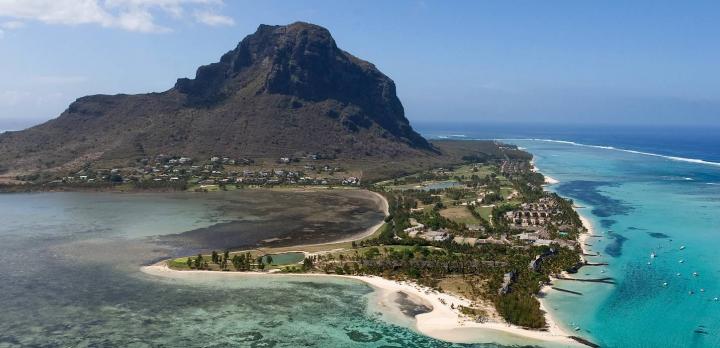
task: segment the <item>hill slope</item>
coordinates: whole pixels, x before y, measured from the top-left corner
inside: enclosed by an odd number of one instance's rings
[[[26,130],[0,134],[0,169],[14,172],[71,170],[87,163],[108,166],[130,165],[139,159],[163,153],[204,158],[213,155],[275,160],[280,157],[319,153],[350,162],[412,157],[431,158],[439,156],[439,151],[413,130],[396,95],[394,83],[371,64],[339,49],[327,29],[307,23],[294,23],[286,26],[260,26],[256,32],[242,40],[235,49],[223,55],[219,62],[200,67],[194,79],[179,79],[174,87],[165,92],[134,95],[97,95],[80,98],[57,118]]]

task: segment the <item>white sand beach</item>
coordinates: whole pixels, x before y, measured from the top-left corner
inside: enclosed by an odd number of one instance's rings
[[[559,183],[559,181],[549,176],[545,175],[544,174],[545,184],[550,185],[554,185]]]
[[[415,319],[415,329],[419,332],[428,336],[445,341],[457,343],[479,343],[492,342],[504,344],[533,344],[554,347],[575,347],[583,346],[570,338],[570,334],[564,331],[548,316],[547,320],[550,327],[545,331],[524,329],[520,327],[501,322],[493,321],[482,323],[476,322],[459,313],[457,306],[461,305],[466,306],[470,305],[470,301],[461,297],[439,292],[411,282],[400,282],[374,276],[353,276],[318,274],[303,274],[308,277],[339,277],[353,279],[365,282],[374,288],[376,292],[374,297],[377,303],[370,304],[375,308],[384,311],[399,311],[394,303],[392,295],[397,292],[403,292],[412,300],[432,308],[430,312],[417,315]],[[232,277],[240,277],[252,275],[281,276],[299,276],[295,274],[286,274],[262,272],[230,272],[208,271],[179,271],[170,269],[164,261],[154,265],[142,267],[142,272],[155,276],[170,278],[181,278],[201,276],[211,274]]]
[[[302,275],[310,277],[338,277],[358,280],[367,283],[375,289],[371,306],[390,318],[403,315],[395,301],[398,292],[405,293],[412,302],[420,303],[433,309],[429,312],[420,314],[415,317],[413,328],[424,335],[441,340],[456,343],[496,343],[510,345],[524,345],[531,344],[550,347],[580,347],[585,346],[571,338],[572,334],[557,323],[548,310],[548,305],[543,298],[539,298],[541,308],[544,312],[548,327],[544,330],[532,330],[509,324],[496,317],[485,322],[478,322],[460,313],[458,306],[469,306],[473,303],[468,299],[451,294],[439,292],[412,282],[391,280],[375,276],[352,276],[314,273]],[[144,273],[160,277],[173,278],[202,277],[210,274],[234,277],[253,276],[299,276],[295,274],[288,274],[273,272],[230,272],[208,271],[183,271],[171,270],[164,261],[154,265],[142,267]],[[594,233],[593,227],[588,219],[579,214],[587,232],[580,235],[579,241],[584,253],[586,253],[585,240]],[[329,244],[361,239],[370,235],[382,226],[382,222],[359,234],[345,240],[333,242]],[[388,213],[388,203],[382,195],[374,193],[379,198],[380,204],[387,217]],[[551,290],[549,284],[541,289],[539,297]],[[547,183],[555,185],[558,181],[545,175]],[[488,312],[494,312],[495,308],[488,308]]]
[[[559,181],[547,175],[543,174],[544,178],[544,181],[546,185],[554,185],[559,183]],[[535,166],[534,159],[530,161],[531,166],[531,170],[534,172],[540,172],[538,168]]]

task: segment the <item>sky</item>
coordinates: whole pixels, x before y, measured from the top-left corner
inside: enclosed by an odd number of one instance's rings
[[[720,125],[720,1],[576,1],[317,1],[167,0],[0,0],[0,130],[21,129],[58,116],[73,101],[83,95],[158,92],[171,88],[179,77],[193,77],[198,66],[216,61],[261,24],[287,24],[298,20],[328,27],[340,48],[373,63],[394,81],[410,122],[484,123],[495,122],[565,124],[649,124]]]

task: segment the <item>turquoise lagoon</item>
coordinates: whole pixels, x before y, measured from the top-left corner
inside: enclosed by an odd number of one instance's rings
[[[613,277],[616,284],[583,283],[570,281],[557,281],[555,286],[580,292],[582,296],[552,291],[547,297],[551,313],[569,330],[579,329],[577,333],[607,347],[720,347],[720,303],[716,299],[720,294],[720,164],[619,150],[607,147],[587,146],[566,142],[527,140],[507,140],[524,148],[535,155],[536,164],[543,173],[561,182],[548,188],[575,201],[580,213],[592,221],[598,237],[587,239],[588,249],[601,255],[587,258],[593,262],[608,262],[608,266],[583,267],[574,277],[583,278]]]
[[[220,195],[44,193],[0,195],[0,347],[48,346],[209,347],[440,347],[457,346],[422,336],[409,328],[409,320],[394,325],[371,307],[373,291],[364,283],[343,279],[315,279],[307,277],[242,278],[207,276],[185,279],[161,279],[139,272],[140,266],[171,256],[191,254],[221,244],[252,245],[266,238],[281,241],[312,241],[319,231],[333,231],[321,239],[347,238],[341,232],[350,227],[352,235],[375,224],[383,216],[365,204],[353,204],[359,197],[319,197],[249,193]],[[589,248],[600,255],[588,259],[610,265],[581,268],[576,278],[613,277],[615,285],[558,281],[556,286],[580,292],[581,296],[552,291],[547,297],[548,308],[561,325],[606,347],[720,347],[720,302],[713,299],[720,296],[720,166],[595,147],[543,141],[512,141],[532,152],[541,171],[561,182],[548,188],[576,201],[582,214],[591,219],[600,238],[588,239]],[[348,210],[334,213],[326,208],[350,206]],[[301,219],[314,211],[316,219]]]
[[[224,277],[210,274],[184,279],[159,278],[140,272],[141,266],[171,256],[192,254],[226,240],[252,245],[267,234],[282,240],[292,239],[307,240],[305,234],[336,230],[354,234],[376,224],[384,215],[354,193],[300,194],[276,193],[245,191],[222,194],[160,194],[52,193],[0,195],[0,347],[391,347],[446,347],[457,346],[425,337],[409,328],[410,319],[394,324],[370,306],[374,292],[367,284],[358,281],[297,276],[279,277]],[[303,219],[308,212],[320,215],[322,221]],[[329,233],[322,238],[341,239],[349,236]],[[265,226],[272,226],[259,237],[253,232]],[[279,257],[294,261],[291,254]]]

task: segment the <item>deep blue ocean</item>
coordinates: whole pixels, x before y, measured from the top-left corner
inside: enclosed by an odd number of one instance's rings
[[[230,218],[234,210],[220,207],[210,196],[202,199],[172,199],[163,195],[93,195],[78,193],[0,195],[0,291],[0,347],[49,346],[244,346],[271,347],[443,347],[458,346],[424,337],[406,326],[387,322],[371,309],[370,286],[350,281],[325,282],[306,279],[266,282],[217,280],[209,282],[160,281],[140,273],[138,267],[176,251],[157,242],[164,236],[209,226]],[[534,154],[537,168],[560,182],[547,188],[574,200],[580,213],[591,221],[597,236],[586,240],[590,261],[609,264],[582,268],[574,277],[585,279],[611,277],[614,285],[557,280],[555,286],[581,294],[551,291],[544,301],[561,326],[604,347],[720,347],[720,161],[720,128],[503,125],[420,125],[416,128],[429,138],[497,139],[517,145]],[[244,219],[279,219],[262,211],[238,209]],[[509,344],[519,341],[498,336],[494,342]]]
[[[596,235],[585,242],[589,252],[588,260],[609,265],[584,267],[574,277],[588,279],[610,277],[615,284],[557,281],[554,286],[582,293],[578,295],[553,291],[546,296],[551,313],[564,327],[605,347],[720,347],[720,200],[720,127],[645,127],[496,125],[421,126],[422,135],[433,138],[478,139],[497,139],[517,145],[534,154],[537,167],[545,174],[560,182],[547,188],[575,201],[579,212],[592,222]]]
[[[663,126],[645,125],[641,126],[633,125],[616,126],[610,125],[559,125],[525,124],[516,123],[510,124],[495,123],[483,124],[454,124],[422,123],[416,124],[416,129],[425,136],[430,138],[445,137],[460,139],[472,138],[479,139],[549,139],[566,141],[598,146],[607,146],[650,153],[716,162],[720,162],[720,120],[716,126]]]

